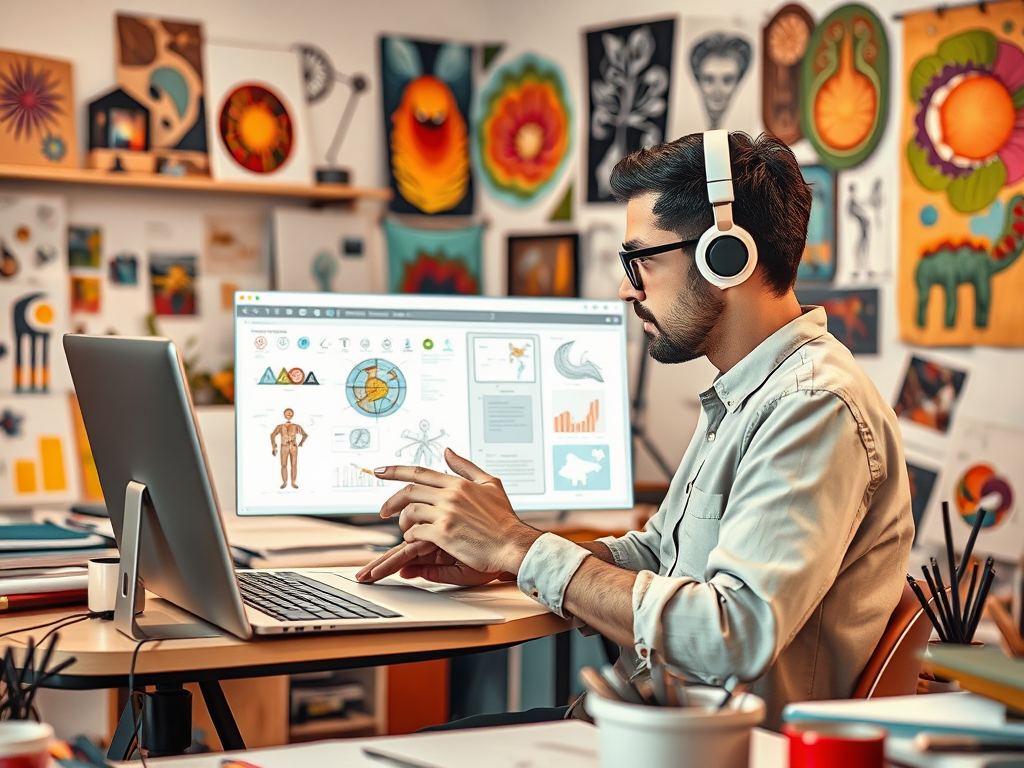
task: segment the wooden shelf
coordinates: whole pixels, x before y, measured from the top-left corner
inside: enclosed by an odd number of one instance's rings
[[[327,718],[289,726],[289,737],[291,741],[318,739],[344,735],[355,732],[373,731],[376,726],[376,719],[367,713],[354,712],[343,717],[337,718]]]
[[[205,176],[174,177],[151,173],[114,173],[98,170],[10,164],[0,164],[0,181],[11,179],[82,185],[175,191],[188,191],[221,194],[295,198],[323,203],[360,199],[390,200],[391,192],[387,189],[357,187],[335,184],[299,185],[217,181]]]

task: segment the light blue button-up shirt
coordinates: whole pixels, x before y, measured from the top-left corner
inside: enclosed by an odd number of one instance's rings
[[[848,351],[827,331],[825,310],[807,307],[799,317],[769,337],[700,395],[702,414],[662,506],[642,531],[604,540],[619,567],[639,572],[633,592],[634,649],[625,649],[623,661],[641,672],[653,661],[667,664],[693,679],[719,684],[735,673],[767,701],[767,726],[778,727],[783,706],[791,701],[849,697],[902,592],[913,533],[909,484],[900,434],[894,413]],[[519,573],[520,588],[561,614],[564,591],[586,553],[576,545],[545,535],[530,549]]]

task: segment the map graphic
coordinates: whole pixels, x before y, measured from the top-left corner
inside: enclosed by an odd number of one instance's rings
[[[536,338],[478,337],[473,339],[474,351],[474,370],[476,382],[536,382],[535,352],[537,344]]]
[[[579,445],[561,446],[557,445],[553,447],[554,487],[556,491],[586,490],[591,491],[611,490],[611,479],[607,445]]]
[[[377,357],[362,362],[353,368],[346,380],[345,391],[349,404],[365,415],[373,417],[381,417],[389,415],[397,411],[405,400],[407,387],[406,380],[399,368],[389,361]]]

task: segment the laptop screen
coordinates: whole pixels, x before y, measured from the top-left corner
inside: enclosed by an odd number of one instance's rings
[[[242,515],[288,514],[376,514],[385,500],[405,484],[377,479],[373,467],[396,464],[418,465],[449,473],[442,451],[447,446],[501,480],[514,508],[520,511],[623,508],[633,505],[624,312],[621,302],[563,299],[265,292],[235,294],[237,514]]]

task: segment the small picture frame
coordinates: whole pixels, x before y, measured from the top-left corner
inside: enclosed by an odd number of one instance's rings
[[[559,234],[513,235],[508,236],[507,262],[508,296],[578,297],[579,293],[580,274],[579,259],[579,236],[576,232]]]

